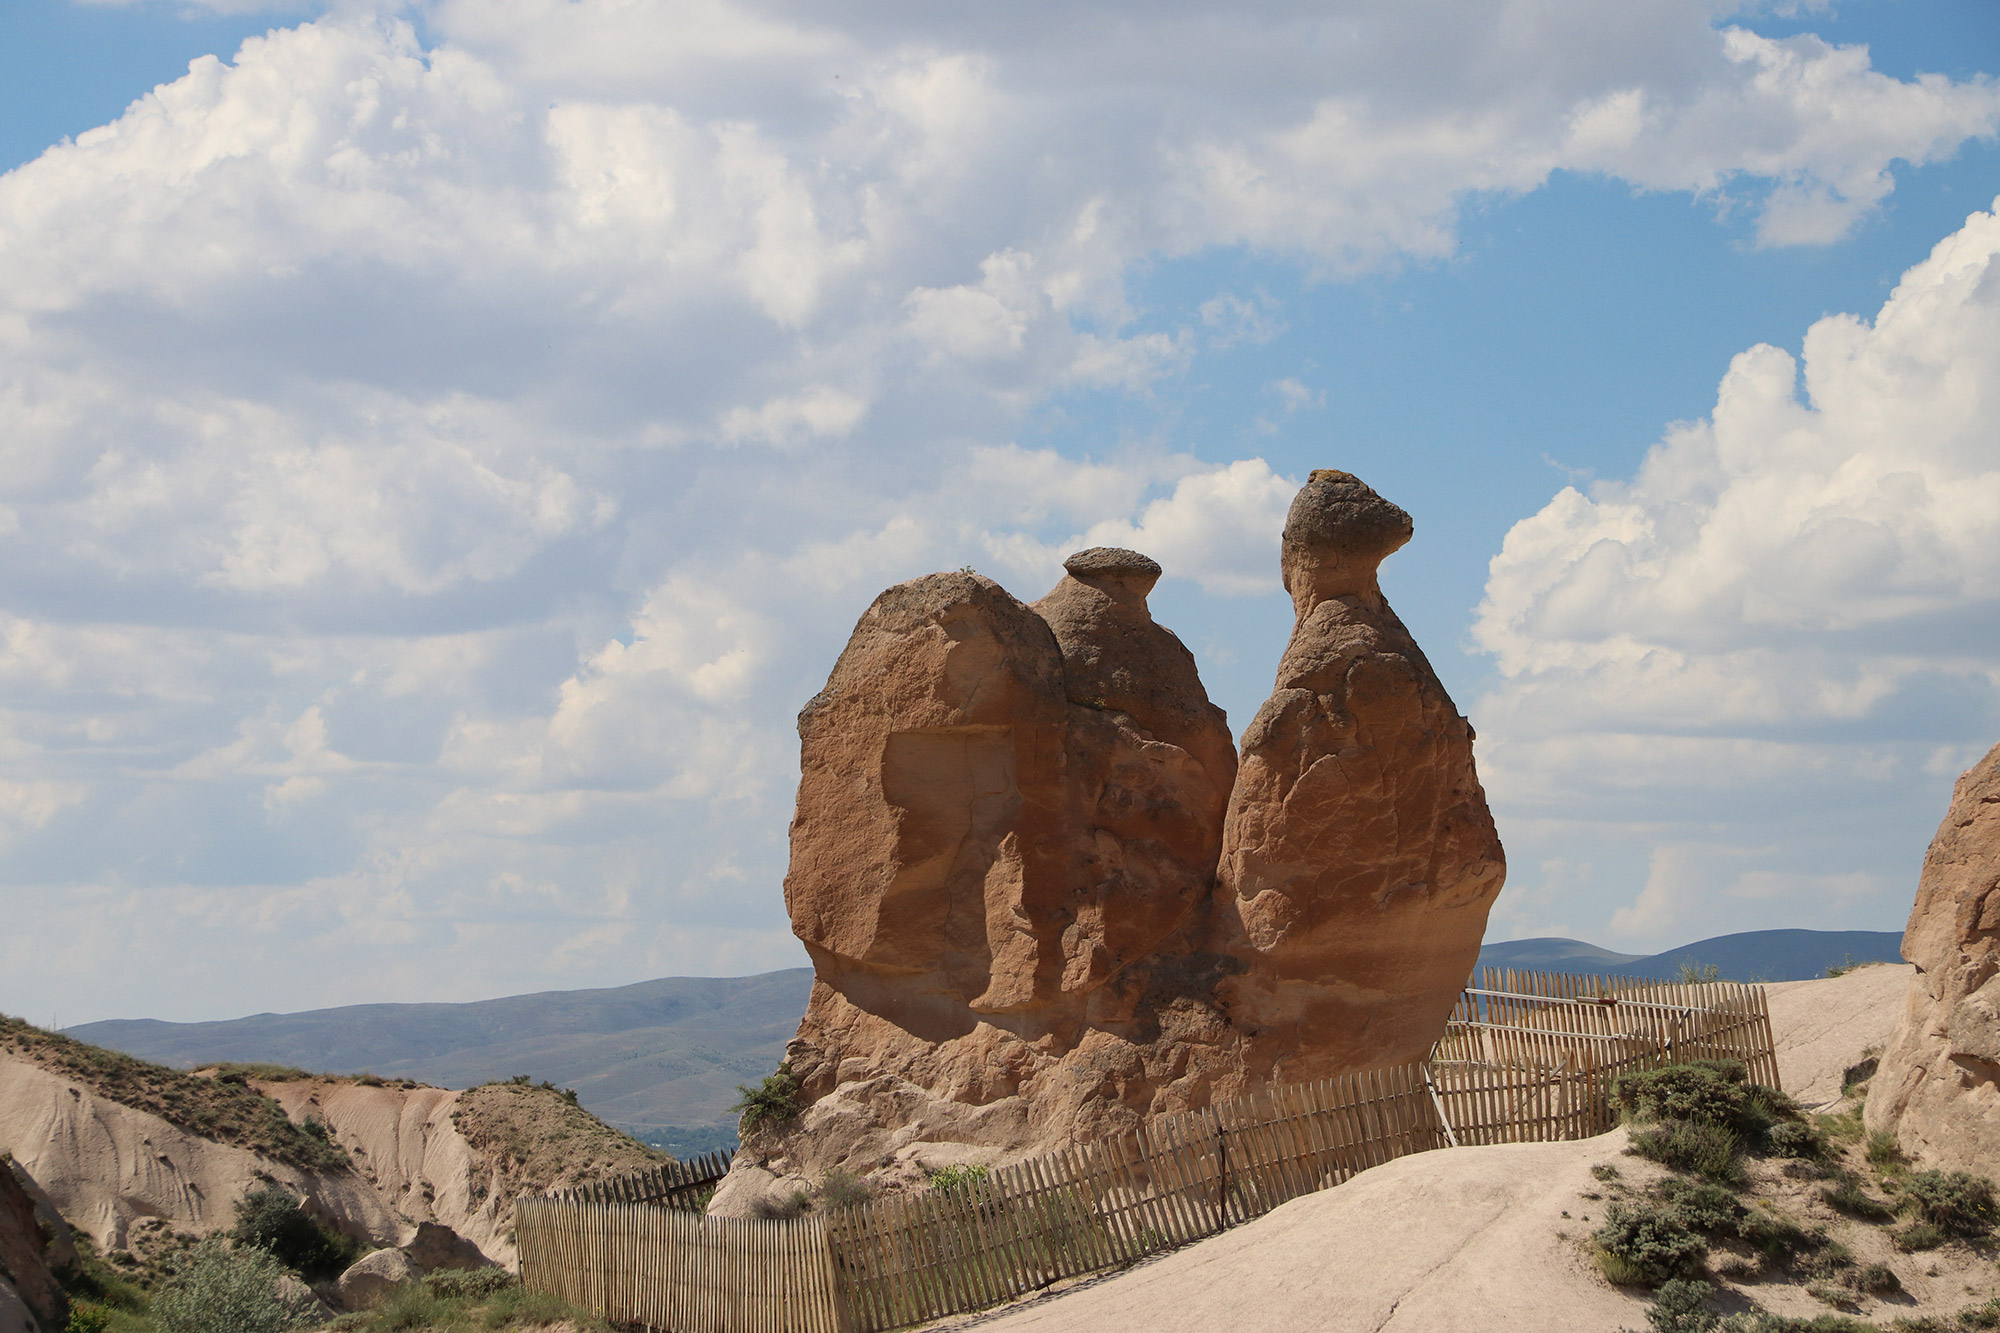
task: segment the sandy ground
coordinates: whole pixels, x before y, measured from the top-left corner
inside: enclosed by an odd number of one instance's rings
[[[1094,1286],[976,1322],[981,1333],[1082,1333],[1086,1330],[1144,1330],[1148,1333],[1210,1333],[1214,1330],[1324,1330],[1328,1333],[1450,1333],[1473,1329],[1541,1333],[1557,1328],[1605,1330],[1645,1326],[1645,1299],[1605,1284],[1577,1241],[1593,1227],[1583,1195],[1599,1189],[1589,1172],[1593,1163],[1614,1162],[1631,1182],[1650,1178],[1658,1169],[1619,1155],[1625,1140],[1621,1131],[1589,1141],[1443,1150],[1406,1157],[1363,1173],[1340,1187],[1294,1200],[1265,1217]]]
[[[1845,1070],[1884,1048],[1903,1010],[1905,997],[1916,970],[1909,964],[1860,966],[1841,978],[1766,984],[1781,1081],[1785,1089],[1808,1108],[1823,1109],[1840,1099]]]
[[[1601,1333],[1646,1328],[1644,1294],[1611,1287],[1594,1267],[1585,1242],[1612,1187],[1592,1178],[1593,1164],[1614,1163],[1626,1187],[1639,1188],[1662,1173],[1650,1163],[1623,1155],[1623,1130],[1589,1141],[1444,1150],[1407,1157],[1363,1173],[1340,1187],[1292,1201],[1262,1219],[1116,1275],[988,1314],[937,1325],[989,1333],[1210,1333],[1213,1329],[1393,1333],[1575,1330]],[[1838,1100],[1844,1072],[1886,1041],[1900,1011],[1912,968],[1877,965],[1840,978],[1769,986],[1781,1081],[1803,1101],[1819,1106]],[[1953,1310],[1966,1299],[1976,1254],[1894,1255],[1878,1232],[1838,1217],[1816,1202],[1817,1184],[1785,1181],[1773,1165],[1759,1182],[1798,1216],[1826,1225],[1864,1261],[1889,1259],[1916,1295]],[[1735,1292],[1787,1314],[1826,1312],[1797,1286],[1751,1282]]]

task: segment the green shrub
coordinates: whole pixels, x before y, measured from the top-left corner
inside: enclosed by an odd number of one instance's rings
[[[1874,1325],[1841,1315],[1823,1314],[1808,1319],[1779,1315],[1761,1309],[1727,1316],[1716,1327],[1716,1333],[1876,1333]]]
[[[766,1077],[755,1088],[738,1084],[739,1100],[728,1109],[739,1114],[739,1131],[746,1134],[763,1124],[783,1124],[795,1118],[802,1109],[800,1081],[791,1071],[788,1063],[782,1063],[774,1073]]]
[[[1649,1203],[1630,1205],[1614,1201],[1606,1212],[1606,1220],[1592,1235],[1601,1269],[1613,1283],[1657,1287],[1672,1278],[1693,1274],[1707,1254],[1707,1244],[1669,1208]]]
[[[1616,1165],[1608,1163],[1600,1163],[1592,1166],[1589,1171],[1593,1178],[1601,1182],[1613,1182],[1621,1179],[1621,1173]]]
[[[1864,1135],[1863,1106],[1854,1105],[1834,1114],[1822,1114],[1814,1116],[1814,1125],[1831,1141],[1837,1143],[1859,1142]]]
[[[1789,1266],[1802,1256],[1818,1252],[1827,1246],[1827,1237],[1823,1231],[1806,1228],[1787,1216],[1767,1208],[1750,1211],[1738,1225],[1737,1234],[1739,1238],[1773,1262]]]
[[[236,1223],[229,1234],[235,1241],[266,1250],[281,1263],[311,1280],[337,1275],[361,1256],[357,1242],[319,1223],[304,1211],[301,1201],[279,1187],[267,1186],[249,1192],[236,1205]]]
[[[1926,1251],[1937,1248],[1948,1239],[1947,1233],[1933,1224],[1920,1221],[1891,1232],[1891,1239],[1897,1249],[1906,1253]]]
[[[955,1164],[931,1170],[927,1175],[927,1184],[932,1192],[946,1194],[970,1190],[985,1181],[989,1174],[989,1167],[982,1165]]]
[[[1675,1170],[1690,1172],[1720,1180],[1734,1180],[1740,1177],[1738,1162],[1743,1146],[1740,1136],[1726,1126],[1689,1120],[1671,1120],[1634,1132],[1631,1137],[1632,1151]]]
[[[1898,1174],[1910,1161],[1898,1144],[1893,1133],[1889,1131],[1877,1131],[1867,1136],[1866,1157],[1871,1166],[1886,1174]]]
[[[76,1302],[71,1305],[64,1333],[107,1333],[113,1322],[113,1312],[107,1307],[88,1302]]]
[[[1958,1327],[1970,1330],[2000,1329],[2000,1298],[1995,1298],[1981,1305],[1968,1307],[1960,1311],[1957,1317]]]
[[[1928,1170],[1909,1174],[1901,1184],[1901,1197],[1905,1212],[1954,1236],[1966,1238],[1984,1237],[1992,1232],[1995,1220],[1994,1184],[1989,1180],[1963,1172]]]
[[[1830,1207],[1861,1220],[1878,1223],[1890,1221],[1896,1214],[1891,1205],[1866,1193],[1857,1177],[1849,1172],[1840,1172],[1833,1184],[1820,1190],[1820,1199]]]
[[[1819,1160],[1827,1156],[1829,1149],[1825,1136],[1817,1127],[1802,1120],[1781,1120],[1770,1127],[1765,1136],[1767,1149],[1778,1156],[1809,1161]]]
[[[1720,1315],[1708,1308],[1707,1301],[1715,1292],[1714,1286],[1706,1280],[1676,1278],[1662,1284],[1647,1312],[1648,1322],[1655,1333],[1710,1333],[1720,1321]]]
[[[422,1280],[434,1295],[445,1298],[477,1298],[489,1296],[501,1290],[515,1285],[517,1280],[508,1270],[496,1266],[471,1269],[447,1269],[428,1274]]]
[[[311,1323],[309,1295],[290,1301],[279,1294],[278,1284],[288,1271],[268,1252],[256,1247],[232,1248],[220,1238],[212,1237],[195,1246],[182,1270],[162,1288],[151,1303],[151,1319],[161,1333],[279,1333]]]
[[[833,1168],[824,1175],[820,1187],[820,1200],[829,1208],[843,1208],[856,1206],[867,1201],[872,1193],[867,1181],[854,1173],[841,1168]]]
[[[1734,1235],[1739,1221],[1748,1211],[1730,1190],[1714,1182],[1673,1177],[1657,1183],[1649,1193],[1689,1228],[1710,1235],[1721,1234]]]
[[[1613,1098],[1628,1118],[1638,1121],[1681,1121],[1735,1127],[1743,1114],[1747,1099],[1738,1064],[1733,1070],[1717,1061],[1666,1066],[1622,1075],[1614,1081]]]
[[[1848,1283],[1858,1291],[1877,1296],[1892,1294],[1903,1289],[1899,1277],[1886,1264],[1872,1263],[1854,1269],[1847,1277]]]

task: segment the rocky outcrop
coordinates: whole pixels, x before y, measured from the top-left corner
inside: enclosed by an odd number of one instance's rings
[[[38,1215],[35,1200],[16,1177],[9,1162],[0,1157],[0,1328],[10,1319],[5,1307],[11,1304],[20,1307],[11,1318],[22,1326],[56,1330],[64,1327],[67,1317],[67,1300],[52,1271],[51,1238]]]
[[[316,1217],[356,1238],[376,1244],[395,1244],[407,1227],[362,1179],[348,1171],[324,1172],[302,1169],[245,1149],[202,1138],[145,1111],[135,1109],[25,1059],[0,1053],[0,1148],[9,1149],[69,1223],[90,1236],[100,1251],[126,1248],[134,1225],[144,1219],[161,1218],[190,1233],[204,1234],[234,1225],[234,1203],[258,1185],[274,1182],[297,1194]]]
[[[1490,907],[1504,879],[1504,856],[1472,762],[1473,731],[1382,594],[1376,570],[1412,536],[1411,516],[1344,471],[1316,470],[1291,507],[1283,537],[1282,573],[1297,616],[1272,695],[1246,729],[1224,837],[1218,885],[1223,946],[1238,967],[1221,992],[1231,1019],[1250,1039],[1252,1068],[1296,1081],[1363,1067],[1420,1059],[1437,1037],[1476,958]]]
[[[1283,571],[1299,615],[1275,695],[1246,735],[1241,770],[1222,712],[1208,700],[1192,655],[1147,607],[1161,567],[1137,552],[1096,547],[1070,557],[1059,585],[1031,606],[972,572],[933,574],[885,591],[862,617],[824,688],[800,713],[801,778],[785,894],[793,926],[815,962],[815,987],[788,1059],[808,1108],[790,1124],[756,1131],[718,1200],[731,1212],[777,1205],[833,1167],[891,1177],[948,1161],[995,1160],[1099,1136],[1279,1075],[1300,1077],[1403,1060],[1435,1038],[1467,973],[1503,869],[1471,762],[1472,734],[1375,585],[1375,566],[1410,536],[1410,518],[1344,473],[1315,473],[1287,523]]]
[[[1901,951],[1916,969],[1894,1037],[1882,1055],[1870,1090],[1865,1117],[1871,1131],[1891,1131],[1905,1150],[1928,1164],[1991,1174],[2000,1157],[2000,745],[1959,778],[1947,813],[1927,852]]]
[[[423,1270],[402,1249],[381,1249],[365,1256],[341,1273],[336,1284],[341,1307],[349,1311],[369,1310],[379,1304],[398,1288],[415,1284],[422,1280]]]

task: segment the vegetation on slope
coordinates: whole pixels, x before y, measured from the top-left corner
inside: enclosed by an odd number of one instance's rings
[[[1615,1283],[1656,1288],[1648,1320],[1654,1333],[1865,1333],[1885,1327],[1851,1317],[1870,1301],[1912,1304],[1894,1267],[1914,1252],[1956,1249],[1952,1263],[1973,1273],[1990,1265],[1996,1210],[1993,1182],[1961,1172],[1913,1171],[1888,1136],[1863,1136],[1858,1101],[1842,1114],[1808,1117],[1783,1093],[1748,1083],[1735,1062],[1701,1062],[1625,1076],[1613,1090],[1633,1129],[1629,1153],[1654,1160],[1675,1173],[1642,1189],[1628,1187],[1616,1167],[1601,1163],[1592,1173],[1606,1188],[1583,1197],[1606,1200],[1602,1223],[1591,1236],[1600,1268]],[[1951,1314],[1913,1313],[1897,1316],[1886,1326],[1898,1333],[1946,1333],[2000,1327],[2000,1300],[1988,1297]],[[1810,1316],[1786,1316],[1760,1307],[1750,1292],[1793,1288],[1830,1309]],[[1733,1314],[1719,1308],[1725,1298],[1739,1306]]]
[[[84,1086],[99,1096],[156,1116],[193,1135],[258,1153],[273,1160],[308,1170],[338,1170],[348,1165],[347,1155],[326,1134],[323,1126],[294,1124],[276,1102],[250,1087],[242,1074],[230,1070],[209,1078],[174,1070],[50,1032],[16,1018],[0,1014],[0,1054],[13,1055]]]
[[[567,1188],[590,1181],[615,1177],[674,1160],[669,1156],[608,1125],[578,1104],[575,1093],[546,1083],[532,1084],[523,1076],[508,1082],[486,1084],[462,1093],[452,1118],[454,1125],[475,1151],[498,1169],[509,1195]]]

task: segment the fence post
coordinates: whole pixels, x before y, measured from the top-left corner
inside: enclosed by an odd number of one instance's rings
[[[1216,1232],[1226,1230],[1228,1223],[1228,1176],[1227,1129],[1222,1118],[1218,1113],[1217,1122],[1219,1170],[1218,1183],[1218,1202]]]
[[[1423,1081],[1433,1105],[1448,1146],[1454,1148],[1460,1146],[1453,1128],[1448,1118],[1439,1092],[1432,1077],[1431,1067],[1428,1061],[1424,1065]]]

